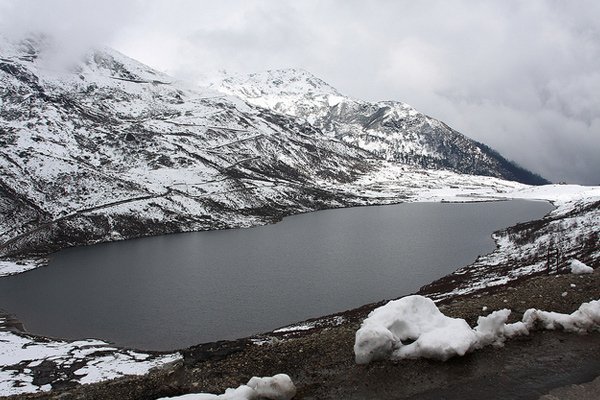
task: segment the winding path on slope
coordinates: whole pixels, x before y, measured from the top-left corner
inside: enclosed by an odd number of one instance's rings
[[[170,186],[166,186],[166,191],[163,193],[152,194],[119,200],[94,206],[87,208],[74,211],[70,213],[54,219],[40,223],[36,227],[11,238],[0,245],[0,254],[6,254],[6,250],[9,250],[11,246],[28,237],[49,228],[62,221],[80,216],[84,214],[125,204],[157,198],[166,197],[175,192],[183,196],[196,199],[203,198],[207,198],[213,196],[253,190],[266,187],[278,186],[274,181],[272,185],[267,184],[228,190],[224,191],[212,192],[199,195],[192,195],[174,187],[179,184],[174,184]],[[234,168],[238,164],[256,159],[256,158],[241,160],[224,169]],[[194,186],[227,180],[228,178],[204,182],[200,184],[192,184]]]
[[[142,196],[120,200],[95,206],[78,210],[52,220],[44,222],[32,229],[16,236],[8,240],[0,245],[0,254],[2,253],[12,245],[18,242],[18,241],[26,238],[64,220],[78,216],[87,213],[120,205],[137,201],[147,200],[154,198],[167,196],[171,192],[171,188],[168,188],[167,192],[163,194],[155,194]]]

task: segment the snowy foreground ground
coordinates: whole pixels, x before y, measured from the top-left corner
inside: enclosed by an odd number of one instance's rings
[[[83,384],[112,379],[126,375],[138,375],[147,373],[152,368],[171,363],[180,359],[180,354],[154,355],[119,349],[97,340],[65,341],[35,338],[19,333],[7,331],[4,321],[0,318],[0,395],[10,395],[51,390],[52,386],[67,381]],[[370,331],[365,336],[366,340],[357,340],[357,362],[369,362],[370,358],[420,357],[425,355],[438,345],[432,345],[428,338],[434,343],[442,337],[454,337],[461,338],[450,351],[444,342],[441,353],[433,351],[433,358],[444,359],[467,352],[488,344],[498,344],[515,334],[523,334],[534,326],[547,328],[560,327],[576,331],[582,329],[581,315],[587,315],[590,321],[585,329],[597,329],[600,318],[599,302],[592,302],[582,307],[577,315],[563,315],[532,311],[517,324],[505,324],[510,311],[502,310],[483,318],[474,330],[464,322],[450,322],[429,300],[418,306],[416,315],[430,315],[437,324],[433,329],[449,329],[460,334],[452,335],[419,328],[418,334],[405,327],[395,331],[399,324],[390,316],[384,323],[371,325],[368,318],[364,323]],[[596,210],[575,215],[573,211],[600,200],[600,188],[563,185],[530,187],[520,186],[501,193],[495,190],[487,196],[470,193],[460,193],[453,189],[444,190],[436,189],[431,192],[423,191],[412,199],[421,201],[460,200],[472,201],[486,199],[516,198],[552,201],[558,207],[549,215],[560,216],[555,223],[570,225],[574,241],[579,231],[596,230],[600,223],[600,217]],[[544,267],[541,263],[535,263],[508,277],[501,276],[481,282],[477,280],[477,273],[469,284],[452,292],[439,293],[432,297],[445,298],[451,295],[469,293],[479,288],[501,285],[516,277],[532,273]],[[503,257],[512,252],[524,253],[537,251],[536,246],[551,239],[542,235],[533,243],[517,244],[508,236],[496,237],[499,249],[494,253],[498,263],[506,261]],[[195,397],[199,399],[220,398],[257,398],[256,390],[250,383],[246,386],[253,390],[238,388],[240,394],[247,393],[248,397],[230,397],[234,392],[217,397]],[[9,274],[26,268],[22,265],[4,265]],[[573,272],[586,269],[576,263],[570,266]],[[405,346],[399,344],[408,338],[417,340]],[[372,342],[383,343],[382,347],[371,348]],[[380,176],[381,183],[390,177]],[[376,190],[378,184],[375,180],[372,184]]]
[[[48,391],[52,388],[51,383],[55,384],[61,380],[77,382],[83,384],[112,379],[126,375],[139,375],[147,373],[152,368],[176,361],[182,357],[178,354],[156,356],[128,350],[118,349],[102,341],[96,340],[84,340],[71,342],[54,340],[35,340],[26,336],[0,330],[0,396],[12,395],[40,391]],[[43,376],[43,370],[50,371],[63,371],[57,376]]]
[[[374,310],[365,320],[357,332],[354,349],[357,364],[365,364],[378,359],[430,358],[444,361],[449,358],[462,355],[489,345],[502,346],[507,339],[521,335],[527,335],[534,329],[562,330],[579,334],[600,330],[600,300],[592,301],[581,305],[577,311],[567,314],[530,309],[525,312],[522,321],[509,324],[505,323],[511,311],[507,309],[499,310],[478,319],[478,325],[472,329],[464,319],[448,317],[441,313],[433,301],[423,296],[413,295],[396,300]],[[296,393],[296,388],[288,375],[279,374],[273,377],[260,378],[254,377],[245,385],[228,389],[222,394],[196,393],[160,399],[158,400],[252,400],[257,399],[290,400]],[[405,345],[402,341],[411,342]]]

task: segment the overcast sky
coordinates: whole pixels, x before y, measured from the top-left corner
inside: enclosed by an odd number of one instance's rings
[[[400,100],[431,116],[438,118],[470,137],[488,144],[507,157],[553,181],[600,184],[600,1],[499,1],[297,0],[166,0],[162,1],[0,0],[0,27],[13,33],[29,30],[48,30],[64,41],[80,44],[103,43],[156,68],[183,79],[197,80],[218,70],[233,72],[254,72],[268,69],[294,67],[304,68],[331,84],[344,94],[367,100]]]

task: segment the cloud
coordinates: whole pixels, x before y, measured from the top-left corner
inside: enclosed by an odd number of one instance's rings
[[[10,37],[21,37],[33,33],[42,33],[52,37],[54,41],[63,47],[82,48],[109,42],[115,37],[120,34],[120,30],[135,20],[141,5],[140,1],[131,1],[127,2],[114,0],[93,1],[89,0],[0,0],[0,33]]]
[[[368,100],[394,99],[406,102],[475,139],[490,145],[506,156],[554,181],[600,184],[600,70],[600,26],[600,2],[585,0],[574,2],[551,0],[511,1],[403,1],[381,0],[369,3],[356,0],[224,0],[217,2],[204,0],[138,1],[0,1],[0,25],[17,31],[19,26],[47,28],[66,37],[82,37],[89,41],[103,40],[125,53],[159,69],[185,79],[198,80],[214,71],[251,72],[274,68],[299,67],[307,69],[348,95]]]

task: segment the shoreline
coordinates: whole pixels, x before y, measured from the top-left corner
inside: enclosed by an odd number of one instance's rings
[[[67,248],[171,234],[204,231],[248,228],[276,223],[287,217],[325,210],[345,208],[379,206],[417,202],[434,203],[459,203],[504,201],[512,198],[506,194],[513,194],[530,186],[486,176],[470,176],[470,181],[461,181],[464,177],[442,170],[431,171],[427,176],[432,181],[418,191],[407,183],[420,173],[404,167],[380,166],[380,169],[364,176],[354,182],[335,187],[325,186],[318,189],[310,188],[309,193],[316,193],[314,199],[303,199],[296,204],[289,206],[282,204],[268,203],[261,207],[236,210],[230,210],[230,221],[225,221],[218,218],[205,223],[189,225],[168,220],[144,220],[141,216],[131,215],[133,225],[148,225],[147,229],[134,229],[119,233],[114,231],[98,236],[78,233],[76,237],[66,237],[60,234],[47,244],[45,239],[37,242],[35,236],[42,227],[36,227],[32,230],[7,239],[0,246],[0,277],[21,273],[47,264],[49,255]],[[43,223],[43,227],[57,227],[67,220],[86,216],[92,218],[103,216],[87,210],[76,210],[67,215]],[[31,239],[33,243],[31,248],[18,245],[19,241],[26,243]],[[454,187],[452,179],[458,179]],[[526,199],[548,201],[544,198],[536,199]],[[580,191],[586,187],[577,186]],[[17,249],[9,250],[14,245]],[[517,196],[512,199],[522,199]]]
[[[382,207],[395,205],[421,203],[458,204],[474,204],[500,202],[519,200],[548,203],[557,208],[553,201],[545,199],[525,199],[517,197],[504,197],[465,195],[464,197],[468,199],[463,201],[438,199],[426,201],[419,199],[403,199],[398,201],[340,206],[335,206],[324,208],[305,210],[283,215],[277,215],[267,220],[259,221],[252,225],[248,225],[206,229],[172,232],[168,232],[138,236],[114,238],[108,240],[79,244],[63,247],[48,253],[43,254],[38,257],[30,257],[18,255],[12,256],[0,256],[0,280],[4,277],[20,274],[39,268],[48,266],[50,257],[54,254],[67,249],[92,246],[96,245],[143,239],[160,236],[173,235],[198,232],[221,231],[236,229],[248,229],[280,223],[287,218],[299,216],[310,213],[317,213],[323,211],[339,210],[343,209],[367,207]],[[551,209],[542,219],[552,212]],[[494,232],[489,234],[493,237]]]

